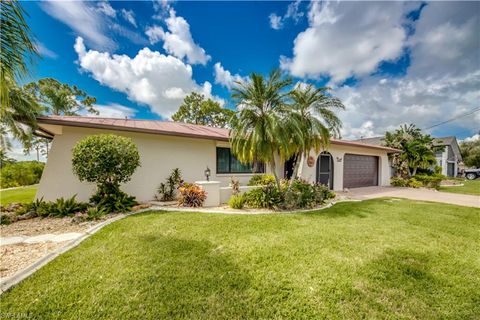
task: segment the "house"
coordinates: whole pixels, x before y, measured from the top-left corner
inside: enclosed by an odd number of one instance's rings
[[[435,155],[437,161],[437,165],[442,168],[441,170],[441,174],[453,177],[457,175],[459,170],[459,165],[462,159],[459,146],[455,136],[450,136],[448,137],[438,138],[434,138],[433,142],[435,146],[442,147],[444,148],[436,152]],[[356,140],[358,142],[373,145],[377,145],[379,146],[383,144],[383,137],[379,137],[367,138]]]
[[[89,135],[105,133],[111,133],[132,138],[139,150],[141,165],[133,175],[131,181],[121,186],[124,191],[135,196],[141,201],[153,200],[159,183],[164,181],[173,168],[180,168],[185,181],[192,182],[205,179],[204,172],[207,167],[211,170],[210,180],[220,181],[223,186],[228,186],[232,176],[238,179],[242,185],[246,184],[252,175],[265,172],[271,173],[270,167],[262,165],[243,165],[234,157],[230,150],[228,130],[198,125],[161,121],[69,116],[49,116],[38,118],[39,132],[43,135],[53,138],[52,145],[36,197],[52,200],[62,197],[70,197],[76,194],[78,199],[85,202],[95,190],[95,185],[79,181],[73,173],[71,163],[72,149],[77,142]],[[302,165],[302,178],[312,182],[319,182],[327,185],[334,190],[375,185],[388,186],[390,182],[390,168],[388,162],[388,154],[399,150],[381,146],[341,140],[332,140],[329,148],[318,154],[311,153]],[[287,160],[277,168],[277,174],[283,178],[291,172],[292,161]]]

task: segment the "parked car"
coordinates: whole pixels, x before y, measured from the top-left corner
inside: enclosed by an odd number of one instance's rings
[[[471,180],[473,180],[479,177],[480,177],[480,169],[465,169],[464,172],[466,179]]]

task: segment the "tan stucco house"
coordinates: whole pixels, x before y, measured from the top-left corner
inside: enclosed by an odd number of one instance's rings
[[[191,182],[205,179],[204,172],[207,167],[211,170],[211,180],[220,181],[223,186],[228,186],[232,176],[240,180],[240,184],[246,184],[252,175],[262,172],[270,173],[269,166],[254,166],[243,165],[231,154],[227,128],[223,129],[189,124],[163,121],[67,116],[38,117],[39,132],[43,135],[53,138],[52,145],[36,197],[48,200],[54,200],[60,197],[70,197],[76,194],[78,199],[84,201],[88,199],[95,190],[95,185],[82,182],[73,174],[71,165],[72,149],[77,142],[88,135],[108,133],[131,137],[139,149],[141,165],[136,171],[129,182],[122,186],[123,191],[135,196],[142,202],[154,199],[157,187],[170,173],[173,168],[180,168],[185,181]],[[302,165],[302,177],[312,182],[324,183],[334,190],[367,186],[388,186],[391,172],[387,155],[398,150],[381,146],[364,144],[356,142],[340,140],[332,140],[328,149],[318,154],[311,153]],[[276,174],[283,177],[289,174],[291,161],[280,159],[281,164]]]

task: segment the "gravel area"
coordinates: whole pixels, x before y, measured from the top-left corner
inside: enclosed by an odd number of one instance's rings
[[[77,223],[72,221],[72,217],[68,217],[64,218],[37,218],[15,222],[9,225],[0,225],[0,237],[21,236],[31,236],[43,234],[56,234],[76,232],[83,233],[91,227],[100,222],[101,221],[92,221]],[[112,215],[107,216],[112,218]]]
[[[9,277],[13,275],[18,271],[23,269],[42,257],[65,245],[65,242],[56,243],[50,242],[45,243],[27,244],[20,244],[1,246],[0,249],[0,278]]]

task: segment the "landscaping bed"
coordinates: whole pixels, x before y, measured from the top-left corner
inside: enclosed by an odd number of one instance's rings
[[[65,253],[1,296],[2,314],[28,314],[38,318],[79,319],[159,319],[289,319],[293,318],[382,319],[398,318],[411,319],[475,319],[480,312],[478,291],[480,267],[478,260],[480,209],[398,199],[378,199],[365,201],[340,203],[321,211],[299,214],[225,215],[202,213],[149,212],[128,217],[107,226],[72,250]]]

